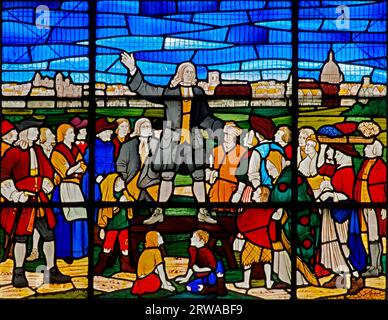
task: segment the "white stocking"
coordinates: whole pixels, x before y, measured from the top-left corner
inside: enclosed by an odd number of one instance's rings
[[[266,281],[266,285],[267,289],[270,289],[272,286],[274,282],[272,280],[272,269],[271,264],[267,263],[265,265],[264,263],[264,268]]]
[[[193,183],[193,192],[196,199],[198,203],[203,203],[206,201],[205,186],[204,182],[200,181],[197,181]]]
[[[15,267],[19,268],[23,267],[26,255],[26,244],[24,243],[20,243],[16,242],[14,246]]]
[[[173,181],[162,180],[161,183],[159,191],[159,202],[167,202],[171,196],[173,191]]]
[[[51,242],[44,242],[43,245],[43,250],[45,255],[47,268],[49,270],[53,267],[54,267],[55,248],[55,244],[54,241],[49,241]]]
[[[35,229],[34,228],[33,237],[33,244],[32,249],[34,249],[38,250],[38,248],[40,236],[39,232]]]

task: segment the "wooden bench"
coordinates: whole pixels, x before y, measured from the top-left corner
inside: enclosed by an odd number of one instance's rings
[[[179,216],[171,217],[165,216],[163,223],[159,223],[152,225],[144,225],[143,221],[149,217],[135,217],[131,222],[129,229],[129,251],[131,264],[137,265],[139,257],[138,246],[140,242],[144,242],[146,233],[152,230],[158,231],[163,236],[169,234],[187,234],[191,235],[194,230],[202,229],[208,232],[210,237],[209,246],[212,250],[216,249],[217,240],[220,240],[222,245],[222,251],[226,258],[230,269],[237,269],[237,263],[233,252],[232,241],[237,233],[236,218],[232,216],[217,218],[218,223],[213,225],[212,224],[202,223],[198,222],[197,217],[183,217]],[[187,248],[190,244],[188,241]]]

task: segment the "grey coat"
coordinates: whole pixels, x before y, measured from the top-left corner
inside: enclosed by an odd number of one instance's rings
[[[134,178],[141,168],[141,162],[139,152],[140,139],[137,137],[131,139],[122,145],[120,151],[119,156],[116,163],[116,169],[117,171],[127,183]],[[158,139],[154,137],[150,137],[148,140],[149,144],[149,151],[150,153],[142,169],[138,182],[138,186],[140,189],[144,189],[153,185],[159,184],[160,181],[158,173],[153,171],[152,168],[151,163],[159,143]]]
[[[170,128],[173,130],[181,129],[182,113],[181,93],[179,87],[174,87],[176,88],[156,86],[146,83],[141,73],[138,69],[133,76],[129,76],[128,84],[130,89],[138,94],[147,100],[163,104],[166,108],[166,121],[170,123]],[[220,120],[213,117],[209,109],[205,94],[202,88],[198,87],[193,88],[194,97],[192,103],[190,119],[190,127],[193,128],[211,129],[214,133],[217,129],[223,128],[224,123]]]
[[[175,88],[156,86],[146,83],[138,68],[133,76],[129,75],[128,84],[129,88],[141,96],[146,100],[164,105],[165,109],[166,117],[164,124],[159,151],[161,155],[157,157],[162,164],[161,171],[170,170],[174,170],[173,164],[176,151],[177,152],[181,134],[180,132],[182,120],[182,99],[179,86]],[[204,140],[201,129],[206,130],[209,136],[214,139],[222,136],[222,131],[224,122],[214,117],[210,111],[205,94],[202,88],[198,87],[193,87],[193,94],[190,117],[190,125],[192,137],[193,161],[195,167],[202,167],[203,165],[205,150]]]

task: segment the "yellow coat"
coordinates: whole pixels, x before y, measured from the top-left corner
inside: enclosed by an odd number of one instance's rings
[[[110,174],[101,181],[100,188],[102,197],[102,201],[111,202],[118,202],[119,200],[114,197],[114,189],[116,181],[119,176],[116,172],[112,174]],[[99,227],[104,228],[107,224],[109,220],[113,217],[114,211],[114,206],[111,207],[101,208],[98,211],[98,218],[97,223]],[[133,213],[132,208],[128,208],[127,213],[128,219],[133,219]],[[124,194],[128,201],[131,201],[131,197],[125,189]]]

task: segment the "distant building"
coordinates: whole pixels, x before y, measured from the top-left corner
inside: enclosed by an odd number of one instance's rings
[[[328,59],[325,64],[324,64],[320,74],[319,80],[323,95],[335,96],[339,93],[340,83],[342,83],[344,78],[343,74],[340,69],[336,61],[335,62],[334,54],[333,50],[329,50]]]
[[[269,80],[271,81],[262,81],[254,83],[251,84],[252,88],[252,96],[255,98],[267,99],[271,99],[275,98],[277,99],[281,98],[285,98],[286,91],[286,87],[285,83],[281,82],[278,82],[274,80]]]
[[[220,84],[220,75],[219,71],[212,71],[208,73],[208,80],[207,82],[203,81],[198,82],[198,86],[202,88],[208,96],[209,95],[213,95],[217,86]]]
[[[319,83],[313,79],[304,79],[301,81],[299,81],[298,86],[298,90],[299,104],[303,106],[305,105],[310,106],[319,106],[321,105],[322,97],[322,91],[321,87]]]
[[[371,84],[369,76],[364,76],[363,79],[362,83],[357,94],[360,97],[382,97],[386,96],[387,92],[387,89],[385,85],[379,84]]]
[[[54,89],[50,89],[43,87],[33,87],[31,91],[30,96],[50,96],[54,97],[55,96],[55,92]]]
[[[58,97],[69,97],[74,98],[81,97],[82,95],[82,85],[76,85],[72,84],[69,78],[64,78],[62,73],[58,73],[55,78],[55,87],[57,94]]]
[[[35,87],[39,87],[54,88],[54,80],[49,78],[50,77],[44,77],[42,78],[41,74],[38,72],[37,72],[33,80],[33,86]]]
[[[106,85],[105,83],[96,83],[95,88],[97,97],[98,96],[103,96],[105,95]]]
[[[251,98],[252,96],[252,88],[250,84],[220,84],[215,88],[214,95],[216,96],[220,96],[227,97],[229,96],[233,98],[234,97]]]
[[[249,83],[241,84],[231,84],[219,84],[216,88],[213,95],[219,99],[213,99],[209,100],[209,106],[216,108],[228,108],[249,107],[252,96],[252,89]]]
[[[32,85],[29,81],[28,83],[24,83],[20,84],[16,83],[6,83],[2,84],[2,94],[5,96],[25,96],[29,95],[30,91],[31,91]]]
[[[358,94],[359,88],[360,90],[361,84],[359,83],[343,83],[340,85],[339,96],[357,96]]]
[[[339,91],[340,93],[340,86],[344,79],[344,76],[337,63],[335,59],[333,50],[330,50],[328,54],[328,58],[324,65],[321,71],[319,79],[320,85],[322,92],[322,107],[336,107],[340,106]]]
[[[132,92],[129,88],[128,86],[120,84],[115,84],[113,85],[107,85],[106,87],[105,94],[109,96],[113,96],[132,95],[136,95],[136,93]]]
[[[306,97],[321,97],[322,95],[321,87],[319,83],[312,79],[305,79],[305,81],[300,81],[298,85],[298,92],[299,96]]]
[[[292,95],[292,74],[290,73],[288,81],[285,83],[286,91],[286,97],[291,97]]]

